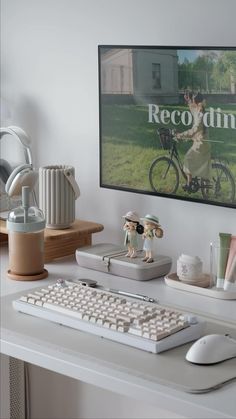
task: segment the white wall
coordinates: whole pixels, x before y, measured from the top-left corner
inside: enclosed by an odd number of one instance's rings
[[[236,223],[235,210],[226,208],[104,189],[99,188],[98,83],[97,44],[164,45],[190,45],[201,46],[222,45],[231,46],[235,45],[236,31],[235,23],[236,9],[236,0],[200,0],[196,1],[186,0],[68,0],[2,0],[2,94],[10,106],[12,123],[21,126],[31,135],[36,167],[48,164],[74,164],[82,193],[77,205],[77,217],[96,221],[104,224],[106,230],[95,237],[95,241],[109,241],[118,243],[123,241],[122,216],[126,211],[137,209],[141,216],[148,212],[158,215],[165,232],[165,237],[155,245],[159,250],[175,258],[182,252],[198,255],[208,262],[209,243],[216,240],[219,231],[236,233]]]
[[[123,241],[122,216],[126,211],[137,209],[141,216],[148,212],[158,215],[165,232],[165,237],[155,245],[162,251],[175,259],[182,252],[199,255],[206,262],[208,258],[210,241],[216,240],[219,231],[236,233],[236,223],[235,210],[219,207],[103,189],[99,188],[98,87],[97,44],[158,45],[219,45],[234,46],[236,39],[236,28],[235,24],[236,8],[235,0],[79,0],[1,0],[1,18],[2,22],[1,37],[2,48],[1,71],[1,94],[7,101],[11,114],[10,122],[23,128],[31,135],[36,167],[51,164],[71,164],[75,167],[82,194],[77,205],[77,217],[104,223],[105,231],[95,236],[95,241],[107,241],[118,243]],[[132,415],[130,405],[126,403],[125,416]],[[153,416],[152,410],[145,410],[147,418]],[[42,405],[40,411],[36,403],[36,408],[43,418]],[[50,413],[50,407],[46,402],[45,409]],[[35,389],[35,398],[39,394]],[[74,396],[76,401],[77,389]]]

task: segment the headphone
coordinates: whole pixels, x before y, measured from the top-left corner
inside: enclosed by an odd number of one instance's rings
[[[29,186],[32,192],[38,179],[38,174],[33,170],[32,161],[32,156],[29,144],[30,142],[29,138],[23,129],[15,126],[10,126],[5,128],[0,128],[0,140],[6,134],[11,135],[20,142],[23,147],[26,163],[19,166],[14,169],[12,169],[9,163],[5,159],[0,159],[0,177],[5,185],[5,191],[10,197],[15,196],[21,195],[23,185],[24,186]]]

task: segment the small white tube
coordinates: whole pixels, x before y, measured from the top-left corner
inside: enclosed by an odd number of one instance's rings
[[[225,278],[224,285],[224,290],[227,291],[236,291],[236,255],[235,255],[230,267],[229,271],[227,273],[227,277]]]
[[[228,278],[232,263],[233,263],[234,259],[236,256],[236,236],[231,236],[230,244],[229,249],[229,253],[226,268],[225,274],[225,278]]]

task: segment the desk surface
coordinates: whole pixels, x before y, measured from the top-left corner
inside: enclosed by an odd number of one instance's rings
[[[77,264],[74,257],[67,258],[45,265],[49,272],[49,276],[46,280],[27,282],[15,282],[6,277],[7,263],[7,248],[1,247],[1,268],[2,316],[1,351],[6,354],[29,362],[51,370],[115,392],[149,402],[164,409],[172,407],[175,412],[187,417],[216,418],[235,417],[236,407],[235,401],[236,383],[232,383],[216,391],[204,394],[190,394],[185,391],[189,383],[194,384],[194,375],[202,373],[205,367],[198,367],[183,362],[184,356],[190,344],[158,355],[151,354],[63,327],[63,334],[60,326],[14,312],[11,306],[11,301],[15,293],[23,294],[28,289],[43,286],[61,277],[69,279],[78,278],[91,278],[108,287],[122,289],[133,292],[137,292],[158,298],[161,303],[182,308],[188,311],[195,312],[208,317],[210,332],[218,331],[222,333],[231,330],[236,337],[236,301],[216,300],[172,289],[165,285],[163,280],[159,279],[145,282],[135,281],[81,268]],[[231,360],[218,366],[218,370],[211,369],[211,377],[221,372],[223,377],[227,370],[236,371],[236,360]],[[175,377],[179,374],[183,374],[182,389]],[[168,365],[165,370],[164,365]]]

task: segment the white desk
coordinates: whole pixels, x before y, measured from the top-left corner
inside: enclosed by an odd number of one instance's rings
[[[77,278],[91,278],[108,287],[123,289],[133,292],[137,292],[158,298],[161,303],[183,308],[189,311],[199,313],[209,318],[214,323],[212,331],[216,328],[220,331],[234,330],[236,335],[236,301],[229,301],[217,300],[172,289],[166,286],[163,281],[159,279],[145,282],[139,282],[78,267],[74,257],[65,259],[46,265],[50,275],[46,280],[31,282],[16,282],[6,278],[7,262],[7,248],[1,248],[1,292],[3,297],[2,315],[1,352],[5,354],[31,363],[99,387],[155,405],[162,409],[171,410],[182,417],[197,418],[235,418],[236,412],[235,396],[236,392],[236,381],[216,391],[204,394],[189,394],[178,387],[171,377],[171,367],[178,375],[178,357],[182,358],[189,345],[169,351],[160,355],[154,355],[118,344],[67,328],[62,329],[57,325],[27,316],[15,313],[10,304],[11,295],[17,292],[23,294],[25,290],[38,287],[51,282],[61,277],[70,279]],[[168,367],[165,376],[158,376],[158,367],[154,374],[153,369],[154,361],[159,362],[161,358],[164,364],[168,358]],[[236,371],[236,360],[226,361],[225,365]],[[198,367],[189,365],[193,374],[198,374]],[[225,368],[223,363],[219,368]]]

